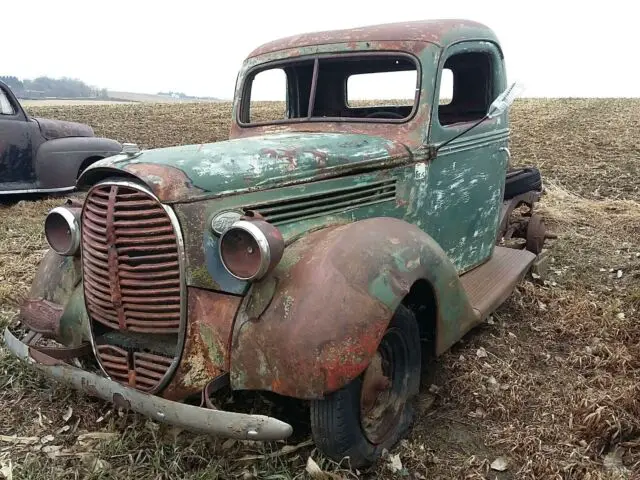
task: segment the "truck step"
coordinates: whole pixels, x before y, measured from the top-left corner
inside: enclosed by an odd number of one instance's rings
[[[496,309],[510,296],[517,284],[521,281],[536,258],[535,254],[528,251],[496,246],[492,258],[482,265],[462,275],[460,279],[475,313],[481,321]]]

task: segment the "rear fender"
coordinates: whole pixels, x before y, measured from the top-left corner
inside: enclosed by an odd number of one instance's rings
[[[241,306],[236,320],[232,342],[230,378],[232,388],[266,390],[293,397],[308,399],[319,398],[344,386],[364,370],[372,357],[395,310],[417,280],[424,279],[432,286],[437,300],[436,353],[441,353],[458,340],[475,318],[454,266],[440,247],[431,237],[415,226],[402,220],[384,217],[359,221],[312,232],[287,247],[282,260],[272,274],[254,285]]]
[[[69,137],[50,140],[42,144],[37,151],[35,162],[36,174],[41,188],[61,188],[75,186],[79,171],[84,161],[90,158],[99,159],[109,157],[122,151],[122,145],[118,142],[111,139],[96,137]]]

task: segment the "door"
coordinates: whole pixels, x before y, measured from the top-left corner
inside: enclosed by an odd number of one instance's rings
[[[27,118],[14,96],[10,92],[6,91],[4,86],[0,86],[0,184],[4,184],[0,190],[10,189],[9,183],[31,183],[35,181],[35,173],[33,163],[33,144],[31,123]]]
[[[491,257],[496,239],[507,165],[508,122],[506,114],[484,122],[440,149],[435,159],[430,163],[428,176],[426,229],[447,253],[461,274]],[[437,146],[452,139],[484,117],[491,103],[506,86],[502,55],[495,43],[475,41],[457,43],[444,51],[438,69],[430,135],[430,143]]]

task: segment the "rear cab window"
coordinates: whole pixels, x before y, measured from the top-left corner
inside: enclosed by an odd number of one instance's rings
[[[333,120],[367,122],[404,122],[409,120],[417,108],[419,100],[420,74],[417,59],[406,53],[366,53],[362,54],[342,54],[300,58],[275,62],[265,66],[261,66],[249,72],[243,86],[242,101],[238,120],[241,125]],[[264,108],[276,101],[282,108]]]

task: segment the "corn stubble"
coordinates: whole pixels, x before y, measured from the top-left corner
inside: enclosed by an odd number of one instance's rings
[[[560,237],[553,241],[551,270],[546,278],[527,280],[487,323],[467,335],[459,344],[428,368],[418,409],[417,421],[409,437],[371,472],[361,472],[360,478],[397,478],[396,463],[415,478],[572,478],[589,479],[640,478],[640,186],[640,100],[523,100],[517,101],[511,115],[513,164],[539,166],[547,189],[539,208],[551,230]],[[110,406],[32,374],[2,351],[0,355],[0,430],[5,436],[0,443],[0,473],[12,472],[13,478],[181,478],[301,478],[313,463],[330,478],[359,478],[338,465],[325,459],[310,445],[286,449],[282,444],[218,441],[159,425],[138,416],[111,410]],[[151,104],[30,107],[31,114],[90,123],[98,135],[136,143],[146,148],[224,140],[228,136],[231,105],[227,104]],[[0,321],[4,327],[16,310],[16,300],[26,294],[45,245],[41,227],[44,214],[60,201],[47,199],[0,206]],[[263,105],[259,114],[267,115],[279,105]],[[85,435],[98,439],[88,446]]]

